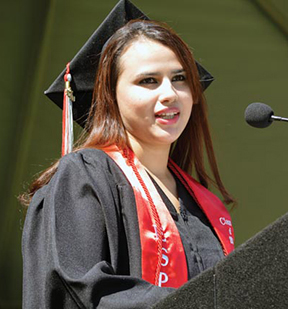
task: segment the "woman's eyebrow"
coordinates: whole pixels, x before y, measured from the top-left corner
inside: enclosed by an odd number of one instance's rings
[[[174,74],[181,73],[185,73],[185,70],[183,69],[176,69],[178,70],[173,70],[172,73]]]
[[[155,76],[160,75],[160,72],[143,72],[141,73],[136,76],[137,78],[140,77]]]
[[[143,72],[139,74],[138,73],[136,77],[138,78],[139,77],[156,76],[158,76],[162,74],[159,72]],[[184,72],[185,74],[185,70],[181,68],[181,69],[172,70],[171,73],[174,74],[182,73]]]

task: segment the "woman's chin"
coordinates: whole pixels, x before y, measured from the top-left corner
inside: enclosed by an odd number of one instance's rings
[[[163,135],[155,137],[152,139],[150,141],[151,144],[154,143],[156,147],[156,145],[170,146],[172,144],[177,140],[179,136],[177,134],[177,136],[166,134],[168,135]]]
[[[178,130],[159,130],[151,132],[147,132],[144,134],[132,134],[132,133],[128,131],[128,135],[130,142],[130,143],[134,144],[135,142],[139,144],[146,145],[144,144],[149,145],[157,147],[158,146],[169,146],[175,142],[179,137],[181,135],[181,131],[179,134]]]

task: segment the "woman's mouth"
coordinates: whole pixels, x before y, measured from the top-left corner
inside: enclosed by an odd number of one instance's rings
[[[157,113],[156,118],[159,118],[167,120],[172,119],[179,115],[179,112],[173,112],[169,113],[164,113],[158,114]]]
[[[178,122],[178,121],[180,114],[179,110],[174,110],[176,111],[170,111],[157,113],[155,116],[156,120],[157,123],[163,125],[173,125]]]

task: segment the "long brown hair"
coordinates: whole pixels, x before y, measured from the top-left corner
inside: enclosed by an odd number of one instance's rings
[[[206,102],[203,93],[196,64],[192,54],[187,44],[170,28],[166,25],[151,21],[135,20],[130,22],[120,29],[111,37],[106,45],[103,49],[97,73],[94,87],[92,103],[89,114],[84,133],[77,146],[74,151],[85,148],[102,148],[113,144],[117,144],[121,148],[129,147],[129,142],[127,134],[121,118],[116,99],[116,87],[121,68],[119,64],[121,55],[133,42],[142,37],[158,42],[171,49],[177,56],[187,75],[187,79],[193,98],[193,111],[186,127],[178,139],[171,147],[170,156],[182,169],[191,174],[194,169],[199,181],[207,188],[211,182],[218,188],[222,195],[225,203],[235,202],[225,188],[220,177],[215,157],[208,123]],[[36,191],[44,185],[48,183],[56,171],[59,160],[54,165],[43,172],[41,176],[32,183],[29,191],[20,198],[21,202],[27,205]],[[204,148],[206,150],[208,161],[213,175],[212,179],[206,171],[204,163]]]

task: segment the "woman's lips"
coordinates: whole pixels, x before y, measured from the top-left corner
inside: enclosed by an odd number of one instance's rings
[[[168,110],[164,112],[164,111],[159,112],[155,115],[156,119],[157,122],[161,124],[167,125],[171,125],[177,122],[179,118],[180,113],[179,112],[179,111],[175,109],[174,111]]]
[[[175,113],[175,112],[173,113],[165,113],[156,115],[156,118],[168,119],[172,119],[178,114],[180,113]]]

